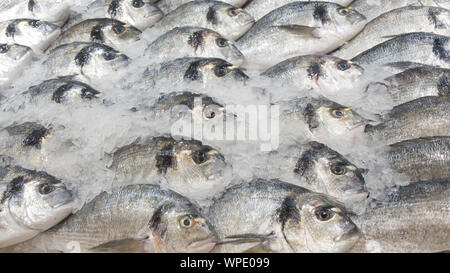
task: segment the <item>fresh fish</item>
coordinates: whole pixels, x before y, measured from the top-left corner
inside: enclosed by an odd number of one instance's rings
[[[237,246],[229,243],[221,245],[222,251],[231,252],[243,251],[249,245],[244,243],[251,243],[256,244],[260,241],[264,250],[271,252],[345,252],[351,249],[360,238],[360,234],[358,229],[348,216],[344,207],[324,195],[312,192],[297,186],[276,180],[268,181],[257,179],[250,182],[236,185],[226,190],[219,198],[215,199],[209,210],[208,215],[221,241],[235,239]]]
[[[119,69],[125,67],[129,62],[129,58],[122,53],[108,46],[96,43],[89,43],[78,42],[60,46],[51,51],[43,64],[48,67],[47,77],[56,76],[71,76],[75,75],[81,79],[102,79],[103,76],[113,73]]]
[[[256,19],[254,20],[258,20],[270,12],[285,5],[294,2],[298,2],[295,0],[248,0],[246,5],[244,9]],[[351,0],[328,0],[330,1],[322,0],[315,2],[330,2],[345,6],[351,2]],[[307,1],[310,2],[312,1]]]
[[[1,166],[0,172],[0,248],[7,247],[25,241],[54,226],[68,216],[72,211],[74,204],[71,192],[67,189],[63,182],[44,172],[39,172],[26,169],[16,166]]]
[[[209,222],[200,212],[199,208],[184,197],[172,191],[163,189],[156,185],[130,185],[115,189],[111,193],[103,192],[63,222],[33,239],[32,244],[40,249],[67,252],[184,252],[208,252],[213,249],[217,240],[214,231]]]
[[[450,68],[450,58],[449,37],[428,33],[411,33],[398,36],[374,47],[358,55],[351,60],[364,67],[371,66],[381,66],[401,62],[410,62],[421,63],[427,65],[436,66],[446,68]]]
[[[40,52],[46,50],[55,39],[60,35],[61,31],[57,25],[47,22],[38,20],[26,19],[15,19],[12,20],[0,22],[0,43],[14,43],[29,47],[36,51]]]
[[[186,26],[207,28],[217,32],[227,39],[235,40],[242,36],[254,23],[254,19],[246,12],[229,4],[217,1],[191,1],[179,7],[168,14],[162,19],[154,25],[154,28],[163,33],[166,33],[176,27],[182,27]]]
[[[376,138],[380,138],[389,144],[393,144],[399,142],[407,140],[425,137],[440,136],[445,136],[450,135],[450,124],[449,120],[450,112],[450,97],[445,96],[443,97],[425,97],[417,99],[395,107],[387,114],[384,117],[384,122],[377,125],[367,125],[365,131],[369,134]]]
[[[308,55],[304,56],[294,57],[284,61],[270,68],[260,75],[273,79],[274,83],[279,82],[284,86],[294,87],[300,91],[311,90],[317,90],[321,95],[335,97],[343,92],[352,92],[357,91],[368,84],[363,68],[352,62],[331,56]]]
[[[32,50],[28,47],[16,44],[4,44],[0,43],[0,63],[2,64],[0,67],[0,86],[4,86],[8,84],[13,80],[19,75],[20,75],[25,66],[29,64],[33,55]]]
[[[49,49],[50,50],[64,44],[69,44],[75,42],[94,42],[104,44],[111,47],[120,49],[125,48],[132,43],[137,41],[140,39],[141,31],[134,27],[112,19],[103,18],[105,19],[89,19],[75,25],[66,30],[53,44]]]
[[[171,137],[156,137],[145,140],[140,140],[115,150],[112,156],[112,163],[108,168],[119,174],[123,174],[127,176],[139,176],[148,177],[155,174],[165,179],[169,186],[178,184],[195,187],[199,185],[206,186],[220,180],[228,166],[224,158],[220,152],[209,146],[203,145],[200,141],[192,140],[176,140]]]
[[[284,181],[300,186],[312,191],[325,194],[332,196],[345,203],[359,201],[363,200],[368,197],[368,192],[365,187],[365,182],[362,174],[366,171],[357,167],[352,163],[347,160],[344,156],[321,143],[315,142],[310,142],[302,145],[293,145],[269,154],[258,172],[259,174],[268,172],[270,177],[274,177],[272,173]]]
[[[450,249],[450,213],[448,209],[450,205],[450,182],[448,179],[441,181],[419,182],[402,187],[395,193],[391,195],[389,201],[381,202],[374,208],[363,214],[352,218],[363,234],[363,238],[355,247],[352,251],[359,252],[427,252],[425,253],[445,251]]]
[[[410,6],[402,8],[393,10],[378,17],[366,25],[363,31],[353,39],[343,46],[336,52],[332,55],[346,59],[350,59],[367,50],[390,39],[402,34],[417,32],[424,32],[450,36],[450,11],[444,8],[430,7],[418,7]]]
[[[156,1],[142,0],[96,0],[87,6],[87,10],[82,14],[75,16],[67,25],[68,28],[86,19],[105,18],[111,18],[133,26],[142,31],[153,25],[163,17],[163,12],[153,3]]]
[[[355,0],[348,6],[356,10],[361,13],[366,17],[369,22],[382,14],[398,8],[409,6],[429,6],[450,9],[450,2],[447,0],[403,0],[399,1],[385,0]]]
[[[409,176],[411,181],[419,181],[437,179],[446,179],[450,177],[450,137],[429,137],[417,139],[409,140],[391,145],[391,150],[388,155],[388,157],[394,169]]]
[[[192,1],[193,0],[161,0],[157,2],[157,6],[162,10],[164,14],[167,14],[182,5]],[[247,0],[224,0],[220,2],[222,2],[227,3],[236,7],[240,7],[244,5]],[[197,1],[199,0],[195,0],[193,1]]]
[[[0,3],[0,21],[12,20],[18,18],[18,14],[22,18],[32,19],[46,21],[55,24],[62,27],[69,17],[70,10],[66,0],[19,0],[9,1],[7,0]]]
[[[237,67],[221,59],[211,58],[183,58],[163,63],[155,67],[151,65],[144,73],[144,81],[147,86],[157,86],[162,89],[167,88],[169,82],[171,89],[178,87],[185,88],[187,84],[200,88],[209,85],[213,85],[217,83],[244,83],[249,77]]]
[[[145,52],[145,55],[149,56],[152,62],[159,63],[185,57],[199,57],[220,58],[236,65],[242,64],[244,60],[244,56],[236,47],[233,42],[224,38],[215,31],[203,28],[191,27],[177,27],[161,36],[149,45]]]
[[[337,48],[352,38],[362,30],[366,22],[365,17],[355,11],[333,3],[323,2],[295,2],[284,6],[271,12],[256,22],[252,28],[242,37],[237,42],[237,46],[246,58],[246,68],[265,69],[278,63],[283,60],[296,56],[314,54],[325,54]]]

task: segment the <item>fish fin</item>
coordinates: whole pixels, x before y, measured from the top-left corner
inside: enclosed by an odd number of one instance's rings
[[[407,140],[389,145],[390,147],[395,148],[400,148],[405,147],[411,145],[418,144],[428,140],[431,140],[436,139],[441,137],[422,137],[422,138]],[[445,138],[447,137],[443,137],[441,138]]]
[[[270,251],[266,250],[262,244],[259,244],[251,248],[244,251],[242,252],[245,253],[271,253]]]
[[[317,33],[318,28],[300,25],[282,25],[280,26],[272,26],[278,28],[280,28],[279,29],[295,35],[303,36],[309,38],[319,39],[320,37]]]
[[[268,234],[250,234],[252,233],[244,234],[240,234],[227,236],[224,238],[229,239],[236,239],[246,241],[253,241],[258,240],[263,241],[274,237],[274,232],[272,232]]]
[[[381,36],[381,38],[386,39],[392,39],[399,36],[400,35],[387,35],[385,36]]]
[[[108,242],[89,249],[89,252],[106,253],[129,253],[146,252],[145,249],[143,242],[144,242],[144,239],[124,239],[120,240],[117,240]]]

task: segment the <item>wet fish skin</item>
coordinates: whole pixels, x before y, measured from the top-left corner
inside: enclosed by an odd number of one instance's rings
[[[352,217],[352,219],[361,230],[363,237],[351,252],[378,252],[389,253],[396,252],[415,253],[417,252],[426,253],[446,251],[450,248],[450,217],[448,209],[450,205],[449,202],[449,188],[450,182],[448,179],[442,181],[420,182],[414,183],[399,189],[399,191],[390,196],[390,200],[383,202],[379,202],[376,207],[359,216]]]
[[[176,27],[158,38],[153,42],[149,46],[145,51],[145,55],[149,56],[152,62],[158,63],[173,60],[178,58],[191,57],[220,58],[236,65],[241,65],[244,61],[244,56],[234,44],[233,42],[224,38],[218,33],[209,29],[193,27]]]
[[[323,2],[295,2],[277,9],[271,12],[256,22],[248,32],[237,41],[237,46],[245,56],[247,61],[244,67],[260,70],[266,69],[286,59],[297,56],[316,54],[325,54],[337,48],[360,32],[363,28],[366,22],[364,16],[354,11],[333,3]]]
[[[227,39],[231,40],[235,40],[242,36],[254,23],[254,19],[246,12],[229,4],[217,1],[192,1],[179,7],[168,14],[165,15],[164,18],[154,25],[154,28],[163,33],[167,32],[175,27],[182,27],[187,26],[208,28],[217,32]]]
[[[364,67],[373,66],[383,66],[391,63],[406,62],[412,62],[441,67],[444,68],[450,68],[450,57],[449,53],[450,37],[429,33],[410,33],[408,34],[400,35],[394,38],[376,46],[358,55],[351,60]]]
[[[3,1],[0,4],[0,21],[4,21],[9,20],[16,19],[19,13],[21,18],[26,18],[45,21],[62,26],[63,26],[69,17],[70,10],[66,0],[16,0],[14,1]]]
[[[71,193],[61,181],[50,175],[44,172],[39,172],[30,170],[17,166],[6,165],[0,167],[0,191],[1,195],[0,206],[0,248],[7,247],[27,240],[52,227],[65,218],[71,213],[74,206],[73,198]]]
[[[450,36],[450,11],[444,8],[421,6],[409,6],[393,10],[378,17],[367,24],[363,31],[333,54],[335,56],[346,59],[350,59],[367,50],[373,47],[397,36],[403,34],[415,32],[424,32],[437,34],[446,36]]]
[[[128,25],[116,20],[103,18],[105,19],[88,19],[75,25],[64,31],[48,50],[51,50],[61,45],[76,42],[94,42],[104,44],[111,47],[121,49],[140,39],[141,31],[130,25]]]
[[[131,244],[130,252],[208,252],[214,247],[216,240],[214,229],[206,218],[201,214],[200,209],[186,198],[172,191],[163,189],[156,185],[147,184],[143,185],[137,184],[113,189],[111,193],[103,192],[86,204],[78,211],[63,222],[35,238],[32,242],[33,245],[45,250],[55,250],[65,252],[114,252],[122,250]],[[101,250],[96,250],[97,246]]]
[[[262,179],[256,179],[246,183],[238,184],[227,189],[220,197],[216,198],[209,209],[208,216],[214,226],[221,241],[240,239],[241,243],[237,244],[226,244],[220,245],[220,251],[227,252],[241,252],[257,244],[259,238],[263,248],[269,252],[347,252],[359,239],[359,231],[346,214],[345,208],[324,195],[318,194],[297,186],[276,180],[266,181]]]
[[[15,19],[11,20],[0,22],[0,43],[14,43],[29,47],[38,52],[41,52],[47,49],[52,42],[60,35],[61,29],[56,25],[48,22],[30,19]]]
[[[16,44],[0,43],[0,62],[2,65],[0,68],[0,86],[5,86],[15,79],[21,72],[26,65],[29,64],[33,55],[31,48],[24,46]]]
[[[381,138],[387,144],[392,144],[407,140],[425,137],[440,136],[450,135],[450,124],[448,120],[450,108],[450,97],[446,96],[442,97],[425,97],[417,99],[395,107],[383,118],[383,122],[375,126],[371,125],[366,126],[365,132],[376,138]]]
[[[388,154],[388,158],[391,163],[393,168],[397,171],[405,174],[409,176],[411,182],[438,179],[445,179],[450,177],[450,138],[444,136],[442,137],[431,137],[409,140],[391,145],[391,149]]]
[[[290,58],[270,68],[260,75],[270,78],[275,82],[279,82],[286,86],[296,87],[299,91],[310,90],[315,90],[325,97],[330,96],[330,98],[339,95],[343,92],[353,91],[367,84],[366,76],[364,73],[364,69],[355,63],[328,55],[308,55]]]
[[[157,2],[157,6],[162,10],[164,14],[167,14],[174,10],[180,6],[189,2],[193,0],[165,0]],[[232,5],[236,7],[241,7],[248,1],[246,0],[224,0],[220,2],[223,2]],[[197,1],[199,0],[195,0],[193,1]]]

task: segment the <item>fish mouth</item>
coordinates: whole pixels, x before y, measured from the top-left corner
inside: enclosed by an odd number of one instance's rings
[[[189,252],[198,253],[206,253],[211,251],[215,246],[217,242],[217,241],[216,237],[212,236],[203,240],[197,241],[193,243],[191,243],[188,247]]]
[[[361,236],[361,232],[359,230],[355,225],[350,231],[343,234],[338,237],[333,241],[338,242],[350,242],[355,243],[359,240]]]

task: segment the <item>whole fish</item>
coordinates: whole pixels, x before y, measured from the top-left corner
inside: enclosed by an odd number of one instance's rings
[[[224,242],[235,239],[235,245],[229,243],[221,245],[222,251],[233,252],[246,250],[248,243],[258,244],[261,240],[261,246],[257,247],[269,252],[345,252],[351,249],[360,238],[360,234],[358,229],[348,216],[344,207],[324,195],[312,192],[297,186],[276,180],[268,181],[257,179],[250,182],[236,185],[226,190],[219,198],[215,199],[208,212],[209,219],[216,229],[219,239]],[[249,252],[255,251],[253,247]]]
[[[347,59],[354,57],[363,52],[396,36],[403,34],[417,32],[424,32],[450,36],[450,11],[444,8],[430,7],[425,6],[421,7],[408,6],[403,8],[393,10],[378,17],[366,25],[363,31],[333,54],[335,56]]]
[[[168,88],[167,83],[170,83],[170,89],[172,90],[177,87],[185,88],[187,84],[191,86],[195,86],[199,88],[218,83],[244,83],[249,77],[237,67],[221,59],[211,58],[183,58],[165,62],[157,66],[150,66],[144,73],[143,79],[147,86],[157,86],[163,90]]]
[[[182,27],[186,26],[207,28],[217,32],[227,39],[235,40],[242,36],[254,23],[254,19],[246,12],[229,4],[217,1],[191,1],[179,7],[168,14],[153,26],[154,28],[163,33],[171,30],[176,27]]]
[[[442,97],[425,97],[417,99],[395,107],[387,114],[384,117],[384,122],[377,125],[367,125],[365,131],[374,137],[378,137],[389,144],[393,144],[399,142],[407,140],[425,137],[440,136],[445,136],[450,135],[450,124],[449,120],[450,112],[450,97],[446,96]]]
[[[420,181],[436,179],[446,179],[450,177],[450,137],[446,137],[431,137],[409,140],[391,145],[391,150],[388,155],[388,157],[394,169],[409,176],[411,181]]]
[[[13,80],[19,75],[20,75],[25,66],[30,63],[33,55],[32,51],[29,47],[16,44],[0,43],[0,63],[2,64],[0,67],[0,86],[4,86],[8,84]]]
[[[427,65],[436,66],[446,68],[450,68],[450,58],[449,51],[450,37],[429,33],[412,33],[401,35],[378,45],[358,55],[351,60],[364,67],[371,66],[381,66],[401,62],[410,62],[421,63]]]
[[[246,67],[258,69],[266,69],[288,58],[301,55],[318,54],[325,54],[337,48],[360,32],[363,28],[366,22],[365,17],[355,11],[341,6],[337,4],[325,2],[295,2],[277,9],[271,12],[256,22],[252,28],[243,36],[237,42],[237,46],[246,58]]]
[[[199,141],[193,140],[176,140],[171,137],[166,137],[162,136],[143,140],[139,140],[118,149],[112,154],[112,163],[108,168],[119,174],[123,174],[127,176],[141,176],[146,177],[155,174],[165,179],[169,186],[179,184],[183,186],[191,186],[195,187],[199,185],[207,186],[214,182],[219,181],[228,166],[222,154],[210,146],[204,145]]]
[[[403,7],[410,6],[429,6],[450,9],[450,4],[448,0],[403,0],[399,1],[385,0],[355,0],[349,4],[349,7],[356,10],[361,13],[366,17],[369,22],[381,15],[392,10]]]
[[[26,169],[16,166],[1,166],[0,172],[0,248],[7,247],[27,240],[52,227],[69,215],[74,207],[74,204],[71,192],[67,189],[63,182],[44,172],[39,172]]]
[[[384,202],[379,202],[377,206],[363,214],[352,218],[363,234],[363,238],[355,247],[352,251],[359,252],[424,252],[428,253],[445,251],[450,249],[450,213],[448,209],[450,205],[450,188],[450,181],[447,179],[442,181],[418,182],[402,187],[395,193],[391,195],[389,200]]]
[[[246,5],[244,9],[256,19],[254,20],[258,20],[270,12],[285,5],[294,2],[298,2],[295,0],[248,0]],[[328,1],[324,0],[320,0],[316,2],[330,2],[345,6],[351,2],[351,0],[330,0]],[[312,1],[307,1],[310,2]]]
[[[43,64],[49,68],[47,72],[47,77],[56,76],[72,76],[74,75],[81,79],[100,79],[104,76],[114,72],[121,68],[125,67],[129,62],[129,58],[122,53],[106,45],[95,43],[89,43],[77,42],[60,46],[52,50]]]
[[[208,252],[215,246],[216,238],[214,231],[209,222],[200,212],[199,208],[184,197],[172,191],[160,188],[159,186],[147,184],[148,185],[130,185],[115,189],[111,193],[103,192],[85,205],[78,211],[60,224],[36,237],[31,243],[42,250],[55,250],[65,252]]]
[[[141,31],[130,25],[128,25],[116,20],[104,18],[105,19],[89,19],[75,25],[66,30],[62,34],[53,44],[49,49],[50,50],[64,44],[69,44],[75,42],[94,42],[103,44],[120,49],[125,48],[132,43],[137,41],[140,39]]]
[[[163,12],[153,3],[156,1],[142,0],[96,0],[89,4],[86,10],[83,14],[79,14],[73,18],[67,23],[67,27],[70,27],[86,19],[105,18],[111,18],[133,26],[142,31],[153,25],[163,17]]]
[[[305,188],[312,191],[329,195],[334,197],[343,203],[359,201],[367,198],[368,192],[365,187],[365,182],[362,174],[366,171],[357,167],[352,163],[347,160],[344,156],[321,143],[315,142],[310,142],[302,145],[295,145],[270,153],[258,172],[259,174],[267,172],[272,176],[271,174],[278,175],[282,180]],[[268,170],[266,166],[272,166]]]
[[[14,19],[12,20],[0,22],[0,43],[14,43],[29,47],[36,51],[40,52],[46,50],[55,39],[60,35],[61,31],[57,25],[47,22],[38,20],[28,19]]]
[[[164,14],[167,14],[180,6],[189,2],[193,0],[161,0],[157,2],[157,6],[162,10]],[[227,3],[236,7],[240,7],[244,5],[247,0],[224,0],[220,2],[222,2]],[[193,1],[197,1],[199,0],[195,0]]]
[[[203,28],[191,27],[177,27],[158,38],[149,45],[145,52],[145,55],[149,56],[152,62],[159,63],[185,57],[197,57],[220,58],[236,65],[242,64],[244,60],[244,56],[236,47],[232,41],[226,39],[216,32],[215,31]]]
[[[22,18],[26,18],[45,21],[55,24],[62,27],[69,17],[70,10],[66,0],[15,0],[13,1],[2,1],[0,4],[0,21],[12,20],[18,18],[18,14]]]
[[[280,82],[284,86],[294,87],[300,91],[309,90],[315,90],[324,96],[334,96],[341,95],[342,92],[350,92],[359,91],[364,85],[368,84],[364,73],[364,69],[358,65],[352,62],[331,56],[309,55],[294,57],[284,61],[270,68],[260,75],[270,78],[275,82]]]

